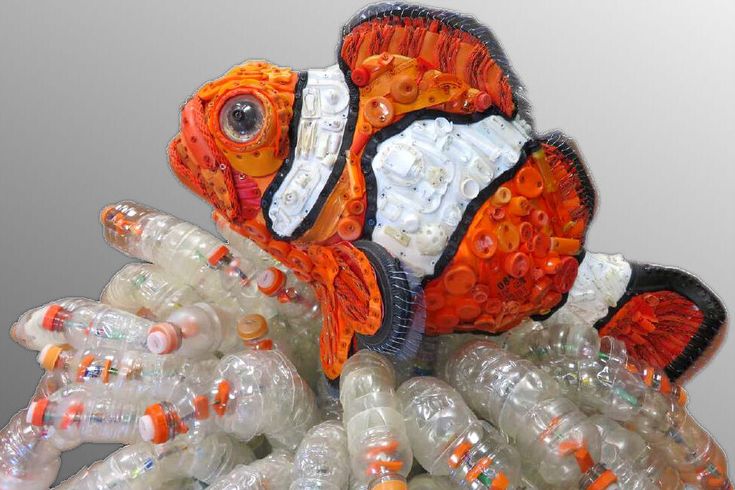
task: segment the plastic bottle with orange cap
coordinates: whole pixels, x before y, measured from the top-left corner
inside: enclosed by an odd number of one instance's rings
[[[48,434],[48,441],[61,450],[68,450],[86,442],[115,443],[131,444],[140,440],[138,429],[138,418],[143,415],[147,402],[144,390],[121,390],[103,386],[90,386],[79,384],[71,384],[45,397],[34,401],[28,406],[26,422],[36,427],[43,428]]]
[[[292,457],[287,451],[278,450],[263,458],[246,465],[237,465],[232,471],[209,486],[208,490],[288,490],[292,477]]]
[[[361,350],[348,359],[344,366],[340,379],[340,399],[344,410],[343,423],[347,432],[348,444],[353,478],[360,488],[371,490],[403,490],[407,488],[406,478],[411,468],[413,457],[398,399],[395,392],[395,373],[391,364],[385,357],[374,352]]]
[[[686,392],[682,387],[671,381],[663,371],[643,364],[630,358],[623,342],[608,336],[598,338],[596,329],[588,325],[564,325],[556,324],[549,327],[523,326],[518,333],[508,334],[515,339],[511,343],[506,336],[506,346],[526,352],[532,351],[537,364],[557,380],[565,396],[576,402],[581,409],[588,413],[600,413],[614,420],[622,422],[643,436],[657,450],[661,451],[672,466],[677,469],[686,483],[706,488],[719,488],[730,483],[727,474],[727,461],[721,448],[712,438],[686,411]]]
[[[685,485],[681,480],[677,471],[667,463],[661,453],[652,449],[639,435],[625,428],[608,418],[601,415],[597,415],[590,418],[600,434],[602,443],[601,454],[601,462],[615,473],[618,486],[623,489],[655,490],[660,489],[683,490]]]
[[[488,424],[480,422],[458,392],[445,382],[433,377],[417,377],[404,382],[399,388],[397,394],[400,400],[407,431],[416,459],[430,474],[441,476],[449,475],[457,488],[468,489],[512,489],[520,485],[521,471],[520,457],[516,449],[508,444],[502,435]]]
[[[501,430],[516,446],[522,458],[523,464],[536,468],[547,485],[568,486],[576,484],[582,476],[591,470],[597,471],[600,457],[600,438],[596,428],[582,412],[570,401],[560,395],[560,389],[554,380],[531,363],[503,350],[493,342],[480,340],[469,342],[456,351],[445,367],[445,378],[463,397],[478,416],[489,421]],[[610,475],[609,469],[596,477],[594,481],[605,481]]]
[[[100,348],[89,350],[73,350],[57,344],[49,344],[39,352],[38,359],[40,366],[49,372],[62,373],[74,382],[89,384],[103,384],[123,388],[133,385],[143,386],[149,393],[160,393],[174,381],[182,377],[199,376],[215,365],[216,358],[196,361],[176,355],[163,356],[135,350],[123,351],[105,348]]]
[[[272,305],[260,299],[254,279],[255,267],[244,258],[239,256],[224,243],[209,233],[194,225],[162,212],[131,201],[124,201],[104,209],[101,216],[104,238],[112,246],[127,255],[156,264],[181,283],[191,284],[202,297],[226,307],[261,313],[268,318],[273,314]]]
[[[163,320],[172,313],[183,306],[202,302],[202,298],[193,287],[187,284],[179,284],[172,280],[164,270],[154,264],[142,263],[132,263],[125,266],[113,276],[101,294],[100,301],[116,308],[127,311],[152,320]]]
[[[332,420],[318,424],[308,431],[298,448],[294,458],[294,468],[293,475],[294,479],[288,490],[345,490],[348,486],[350,475],[350,461],[347,446],[347,435],[340,422]]]
[[[265,295],[276,299],[281,305],[278,309],[279,313],[290,319],[297,319],[301,322],[308,321],[313,322],[320,319],[318,302],[312,287],[296,278],[293,274],[289,274],[276,267],[269,267],[260,272],[256,279],[259,290]]]

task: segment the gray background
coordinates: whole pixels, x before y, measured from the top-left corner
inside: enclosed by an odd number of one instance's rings
[[[209,228],[209,207],[185,190],[168,170],[163,150],[178,127],[178,107],[198,86],[242,60],[261,57],[294,68],[322,67],[334,62],[338,30],[362,1],[312,1],[285,5],[277,2],[87,1],[4,1],[0,9],[0,320],[5,329],[26,309],[60,297],[75,295],[97,297],[105,282],[127,259],[103,244],[97,213],[107,203],[125,198],[136,199]],[[733,2],[595,2],[577,1],[529,2],[493,1],[432,2],[473,14],[492,27],[529,91],[538,130],[561,128],[578,141],[597,185],[601,203],[588,241],[591,251],[622,252],[631,259],[677,265],[698,273],[735,311],[735,272],[731,252],[735,238],[734,197],[735,36],[731,24],[735,11]],[[731,376],[735,361],[735,339],[730,339],[709,366],[689,384],[692,414],[712,432],[730,455],[735,454],[735,390]],[[25,405],[41,372],[33,353],[24,351],[3,334],[0,339],[0,425]],[[63,477],[102,455],[100,446],[87,446],[64,455]]]

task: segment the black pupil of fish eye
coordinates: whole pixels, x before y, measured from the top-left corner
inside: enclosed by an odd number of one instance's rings
[[[242,134],[247,134],[253,132],[257,127],[259,123],[259,112],[253,105],[251,102],[243,102],[236,105],[231,112],[231,122],[233,130]]]

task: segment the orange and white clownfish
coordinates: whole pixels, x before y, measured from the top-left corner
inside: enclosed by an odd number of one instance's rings
[[[473,18],[445,11],[393,2],[366,7],[344,26],[335,66],[298,72],[262,61],[247,61],[201,87],[182,108],[180,133],[169,143],[169,162],[182,183],[215,206],[215,216],[262,247],[315,287],[324,318],[320,342],[323,371],[334,380],[354,346],[388,352],[399,350],[417,309],[413,306],[418,295],[424,297],[426,335],[471,331],[501,333],[529,318],[552,321],[584,321],[625,342],[632,355],[678,379],[721,340],[726,315],[720,300],[698,279],[679,269],[631,263],[619,256],[584,252],[584,238],[595,208],[595,191],[573,143],[560,133],[536,135],[520,85],[492,32]]]

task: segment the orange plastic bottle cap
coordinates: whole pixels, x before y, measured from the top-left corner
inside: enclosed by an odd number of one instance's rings
[[[507,222],[503,222],[497,227],[498,248],[502,251],[507,253],[516,251],[520,244],[520,234],[517,227],[512,224]]]
[[[56,329],[56,319],[59,314],[66,311],[61,306],[56,304],[53,304],[48,306],[42,320],[42,327],[47,330],[52,331]]]
[[[492,203],[496,205],[502,205],[506,204],[510,201],[512,197],[512,193],[508,187],[501,186],[495,192],[491,199]]]
[[[528,242],[532,240],[534,231],[531,224],[527,222],[524,222],[519,225],[519,232],[520,238],[522,242]]]
[[[367,101],[364,110],[365,119],[373,126],[377,128],[382,128],[388,126],[393,121],[394,113],[394,108],[392,102],[383,96],[378,96],[372,98]]]
[[[217,265],[224,257],[230,253],[229,249],[224,245],[217,247],[213,252],[211,252],[207,260],[209,265],[213,267]]]
[[[359,238],[361,233],[361,227],[360,223],[357,219],[350,217],[345,217],[340,220],[337,226],[337,232],[340,238],[346,241],[353,241]]]
[[[29,405],[28,410],[26,416],[26,422],[34,426],[38,426],[39,427],[44,425],[44,418],[47,407],[49,402],[47,398],[42,398],[38,400],[33,402]]]
[[[267,249],[268,253],[269,253],[277,259],[283,261],[288,255],[292,248],[290,244],[286,242],[274,240],[269,243]]]
[[[391,481],[386,481],[379,483],[371,488],[371,490],[408,490],[408,486],[407,486],[406,482],[398,480],[389,480]]]
[[[348,202],[347,208],[348,212],[353,215],[361,215],[365,210],[365,206],[364,202],[360,199],[354,199]]]
[[[617,482],[617,478],[613,471],[608,469],[601,474],[594,482],[587,487],[587,490],[603,490],[608,488],[612,485]]]
[[[209,401],[208,397],[203,395],[199,395],[194,398],[195,420],[204,420],[209,418]]]
[[[546,226],[549,222],[549,218],[548,214],[544,211],[539,209],[535,209],[531,211],[530,216],[531,223],[535,226],[539,228]]]
[[[260,291],[267,296],[272,296],[282,289],[286,281],[286,276],[284,272],[277,268],[273,267],[269,267],[260,273],[257,278],[257,284]]]
[[[573,255],[578,253],[581,245],[579,240],[570,238],[552,237],[551,240],[551,250],[561,255]]]
[[[476,276],[474,270],[465,265],[458,265],[449,269],[444,276],[444,284],[447,291],[451,294],[460,296],[463,295],[472,289],[476,282]]]
[[[526,166],[519,171],[515,178],[515,182],[518,190],[524,197],[533,198],[540,196],[543,191],[543,180],[541,175],[535,168]]]
[[[557,292],[564,294],[570,290],[577,276],[578,270],[578,263],[576,259],[572,257],[563,257],[559,267],[553,278],[554,287]]]
[[[351,78],[353,82],[359,87],[363,87],[368,83],[370,79],[370,75],[367,69],[363,67],[358,67],[351,71]]]
[[[524,253],[520,252],[516,252],[506,256],[504,263],[504,270],[513,277],[518,278],[524,277],[529,271],[531,264],[529,257]]]
[[[480,259],[487,259],[493,256],[497,249],[497,241],[489,228],[481,228],[473,233],[470,243],[471,252]]]
[[[152,352],[156,354],[167,354],[175,351],[179,349],[181,345],[181,332],[176,326],[170,323],[157,323],[149,328],[146,344],[147,348]]]
[[[243,340],[250,340],[265,336],[268,332],[268,324],[265,318],[259,314],[250,314],[242,317],[238,320],[237,327],[238,336]]]
[[[169,438],[169,428],[166,413],[162,405],[158,403],[148,406],[144,415],[140,417],[138,425],[140,435],[143,440],[157,444],[165,443]]]
[[[527,198],[523,196],[516,196],[511,199],[509,203],[508,208],[511,214],[518,216],[525,216],[529,214],[531,210],[530,204]]]
[[[37,359],[42,368],[48,371],[54,370],[56,367],[56,363],[60,355],[63,350],[59,345],[52,344],[48,344],[38,353]]]
[[[551,247],[551,243],[550,239],[547,235],[543,234],[536,234],[531,241],[531,248],[535,257],[540,258],[546,257],[550,251]]]
[[[412,77],[406,74],[397,76],[391,85],[390,90],[391,95],[395,101],[404,104],[408,104],[414,101],[418,95],[418,86],[415,79]]]
[[[466,322],[470,322],[479,316],[482,311],[481,307],[472,299],[465,299],[457,306],[456,310],[459,317],[461,321]]]

